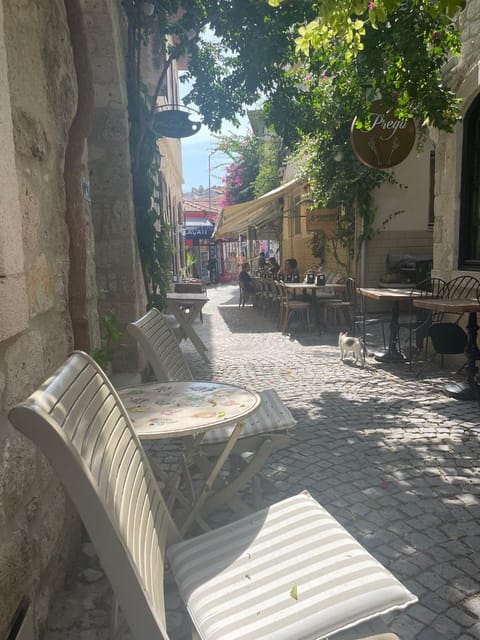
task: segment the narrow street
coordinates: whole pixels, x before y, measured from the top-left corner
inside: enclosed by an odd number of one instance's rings
[[[252,308],[238,309],[238,287],[233,284],[207,288],[210,301],[204,308],[203,322],[194,326],[209,348],[211,362],[207,366],[190,343],[181,344],[196,379],[215,379],[260,390],[274,387],[299,422],[292,433],[290,446],[269,459],[266,470],[279,492],[267,498],[273,501],[306,489],[344,525],[346,529],[419,598],[419,603],[385,621],[402,640],[480,640],[480,460],[480,411],[475,402],[459,402],[440,393],[445,377],[431,364],[419,380],[408,365],[379,364],[369,357],[365,368],[340,362],[336,334],[285,336]],[[45,640],[75,639],[90,640],[106,637],[110,592],[89,545],[83,544],[83,552],[51,616]],[[183,623],[175,593],[167,594],[170,623],[175,628]],[[158,442],[150,447],[158,462],[171,455],[171,450]]]

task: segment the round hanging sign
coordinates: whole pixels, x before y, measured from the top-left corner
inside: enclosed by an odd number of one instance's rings
[[[374,101],[371,107],[371,129],[360,129],[355,126],[357,118],[353,120],[351,128],[351,143],[355,154],[362,163],[371,168],[385,169],[400,164],[409,154],[415,142],[416,131],[413,119],[403,120],[398,119],[392,110],[388,110],[384,104],[379,101]]]

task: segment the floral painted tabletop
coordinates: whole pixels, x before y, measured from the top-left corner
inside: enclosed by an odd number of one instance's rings
[[[230,424],[250,415],[258,408],[261,400],[259,394],[240,387],[213,382],[174,382],[170,383],[154,383],[121,389],[118,393],[133,423],[138,436],[142,438],[165,438],[191,435]]]

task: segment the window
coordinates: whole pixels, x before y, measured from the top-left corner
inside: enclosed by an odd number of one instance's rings
[[[299,195],[294,198],[294,226],[293,235],[301,235],[301,204],[300,206],[301,196]]]
[[[480,270],[480,95],[473,103],[467,112],[464,119],[461,195],[460,226],[459,251],[459,268],[469,270]]]

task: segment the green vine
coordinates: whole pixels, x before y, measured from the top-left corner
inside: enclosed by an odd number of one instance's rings
[[[108,373],[108,369],[112,361],[113,355],[113,347],[120,339],[122,334],[118,324],[117,317],[113,311],[106,314],[101,320],[100,325],[102,337],[102,348],[97,349],[93,352],[92,356],[102,369]]]
[[[325,260],[326,253],[328,240],[326,233],[322,230],[313,233],[309,241],[309,245],[313,256],[319,260],[321,266]]]
[[[145,18],[143,3],[130,0],[123,0],[122,4],[128,20],[127,83],[130,130],[130,146],[132,162],[133,195],[137,238],[144,282],[149,307],[155,306],[161,309],[165,307],[166,296],[171,280],[171,265],[173,250],[171,239],[171,230],[165,219],[163,185],[158,179],[161,163],[161,158],[157,143],[157,138],[151,127],[156,102],[167,71],[173,59],[180,54],[180,50],[166,59],[164,25],[168,24],[166,17],[168,13],[161,3],[155,3],[154,18]],[[149,95],[146,85],[142,82],[141,71],[141,58],[143,49],[147,43],[151,46],[158,41],[156,54],[165,60],[153,95]]]

